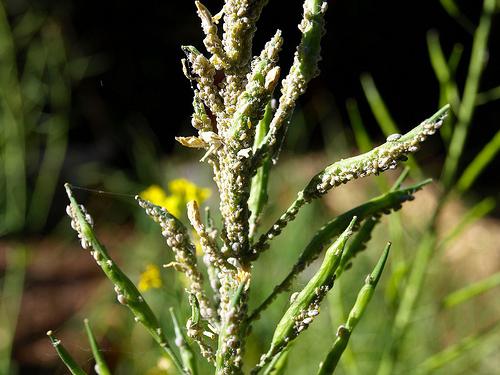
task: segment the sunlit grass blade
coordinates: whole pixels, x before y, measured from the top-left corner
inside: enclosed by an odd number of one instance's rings
[[[442,303],[443,307],[448,308],[454,307],[491,290],[491,289],[495,288],[500,285],[500,271],[492,275],[474,283],[468,285],[456,291],[451,293],[444,298]]]
[[[188,343],[186,336],[182,330],[175,313],[172,307],[169,310],[173,324],[175,333],[175,345],[179,348],[181,359],[185,369],[189,374],[194,375],[198,374],[196,363],[196,358],[194,353],[191,347]]]
[[[390,136],[392,134],[397,134],[401,132],[392,117],[378,90],[372,77],[370,74],[365,73],[361,77],[362,88],[370,106],[371,110],[375,117],[379,126],[386,137]],[[416,172],[419,179],[423,174],[414,158],[410,156],[408,159],[408,164],[411,168],[412,171]]]
[[[338,216],[326,224],[317,232],[301,254],[298,260],[281,283],[276,286],[271,293],[249,316],[249,321],[257,319],[260,315],[273,301],[277,295],[287,290],[296,276],[306,268],[310,263],[314,261],[331,239],[339,235],[348,224],[350,220],[353,216],[357,216],[361,221],[368,217],[390,213],[391,210],[396,210],[400,209],[403,203],[409,200],[413,200],[413,194],[424,186],[433,181],[429,179],[408,187],[386,193],[348,211]]]
[[[325,375],[333,373],[342,355],[357,324],[363,315],[373,295],[376,286],[380,278],[386,262],[391,244],[389,242],[385,248],[382,255],[372,273],[366,279],[364,285],[359,292],[354,305],[350,312],[347,320],[344,325],[339,326],[336,336],[337,337],[330,351],[320,366],[318,373],[318,375]]]
[[[496,201],[491,197],[489,197],[484,199],[478,203],[466,212],[462,217],[458,224],[448,232],[446,233],[441,241],[438,245],[439,248],[444,248],[446,247],[457,238],[458,238],[463,231],[472,224],[476,222],[494,209],[496,205]]]
[[[65,348],[62,344],[61,341],[54,336],[52,331],[47,331],[47,335],[60,358],[66,366],[70,372],[74,375],[86,375],[87,373],[79,366],[75,360]]]
[[[476,99],[476,106],[479,106],[487,104],[493,101],[500,100],[500,86],[491,89],[483,92],[478,93]]]
[[[460,104],[460,100],[458,90],[447,61],[443,52],[437,31],[432,30],[427,33],[427,41],[428,51],[432,67],[440,85],[440,94],[439,105],[441,106],[447,103],[450,103],[455,112],[458,109]],[[452,128],[449,120],[448,123],[440,133],[443,138],[448,143],[452,134]]]
[[[460,107],[456,114],[457,118],[457,122],[450,143],[441,178],[445,187],[450,190],[456,176],[459,160],[462,154],[463,150],[474,112],[477,95],[487,53],[487,47],[491,28],[492,18],[496,4],[495,0],[484,0],[483,4],[483,8],[478,27],[475,31],[467,77]]]
[[[459,43],[455,43],[448,59],[448,67],[452,75],[455,75],[462,57],[464,49],[463,45]]]
[[[474,183],[479,176],[483,171],[493,160],[500,150],[500,129],[494,136],[483,148],[466,168],[457,183],[457,189],[461,192],[467,192]]]
[[[111,373],[103,357],[99,348],[96,340],[89,323],[88,319],[85,319],[84,322],[87,335],[91,350],[96,363],[95,368],[98,375],[110,375]]]
[[[439,0],[442,6],[450,16],[456,20],[464,29],[471,33],[473,32],[474,28],[473,24],[460,10],[454,0]]]
[[[346,103],[347,112],[348,114],[350,123],[355,137],[356,143],[358,147],[361,152],[367,152],[373,148],[374,146],[366,129],[363,123],[360,112],[359,113],[359,108],[355,99],[349,99]]]
[[[362,87],[371,109],[379,125],[385,136],[389,136],[390,134],[399,133],[400,131],[394,120],[391,115],[378,90],[375,84],[373,77],[370,74],[366,73],[360,77]]]
[[[23,288],[25,280],[28,252],[24,246],[18,246],[10,248],[8,247],[5,254],[6,261],[5,268],[3,275],[0,298],[0,332],[2,332],[2,340],[0,340],[0,374],[7,374],[11,373],[12,346],[18,321],[18,315],[23,294]]]
[[[498,349],[498,332],[500,328],[500,323],[497,321],[496,323],[478,333],[463,338],[458,342],[433,355],[420,364],[412,373],[420,375],[435,373],[437,370],[462,357],[469,351],[473,351],[479,347],[485,347],[487,351],[492,352]],[[485,353],[480,353],[484,357]]]

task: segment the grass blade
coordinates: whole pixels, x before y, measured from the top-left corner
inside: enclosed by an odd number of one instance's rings
[[[500,271],[479,281],[466,286],[456,291],[451,293],[444,298],[442,305],[446,308],[450,308],[458,305],[489,291],[490,290],[500,285]]]
[[[467,167],[459,179],[457,183],[457,187],[460,192],[466,192],[474,183],[478,177],[489,164],[495,157],[500,150],[500,129],[492,139],[488,142]]]
[[[88,319],[85,319],[84,322],[87,335],[90,345],[92,353],[96,363],[95,368],[97,375],[110,375],[111,373],[102,355],[90,326]]]
[[[479,346],[490,346],[494,351],[496,346],[491,344],[492,340],[498,339],[497,333],[500,327],[498,322],[492,326],[479,332],[480,333],[473,334],[462,339],[458,342],[433,355],[420,364],[414,371],[414,373],[419,375],[430,374],[459,358],[464,356],[465,353]]]
[[[369,151],[374,148],[374,146],[366,129],[363,123],[360,112],[359,113],[359,108],[355,99],[349,99],[346,104],[347,111],[349,118],[350,123],[355,137],[356,143],[360,151],[364,153]]]
[[[486,215],[494,209],[496,205],[496,202],[493,198],[489,197],[484,199],[471,208],[469,211],[464,214],[458,224],[447,233],[445,235],[443,239],[439,244],[439,248],[445,248],[462,233],[464,229]]]
[[[500,86],[491,89],[484,92],[478,93],[476,97],[476,106],[479,106],[487,104],[492,101],[495,101],[500,99]]]

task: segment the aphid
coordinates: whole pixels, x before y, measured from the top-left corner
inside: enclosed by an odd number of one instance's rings
[[[396,134],[392,134],[387,137],[386,141],[389,142],[393,142],[399,140],[402,136],[401,134],[395,133]]]

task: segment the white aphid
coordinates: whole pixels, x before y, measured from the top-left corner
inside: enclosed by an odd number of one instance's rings
[[[389,135],[386,140],[388,142],[393,142],[399,140],[402,136],[401,134],[395,133],[390,135]]]

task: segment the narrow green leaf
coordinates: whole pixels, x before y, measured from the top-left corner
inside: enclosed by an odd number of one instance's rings
[[[360,151],[364,153],[369,151],[374,148],[373,144],[367,131],[363,123],[356,100],[354,99],[349,99],[346,104],[347,111],[349,118],[350,123],[355,137],[356,143]]]
[[[471,33],[473,32],[474,28],[473,24],[460,10],[456,4],[454,0],[439,0],[442,6],[449,15],[449,16],[453,18],[466,30]]]
[[[110,375],[111,373],[102,355],[90,326],[88,319],[85,319],[84,322],[89,343],[90,343],[92,353],[96,363],[95,369],[98,375]]]
[[[479,202],[463,215],[462,215],[461,219],[458,224],[447,233],[445,234],[443,238],[439,244],[439,248],[445,248],[461,234],[463,230],[478,220],[486,215],[494,209],[496,205],[496,201],[492,198],[488,197]]]
[[[481,106],[500,99],[500,86],[491,89],[484,92],[478,93],[476,99],[476,106]]]
[[[86,375],[87,373],[81,368],[70,354],[65,348],[62,344],[61,341],[54,336],[52,331],[47,331],[47,335],[60,358],[66,366],[70,372],[74,375]]]
[[[445,297],[442,304],[446,308],[450,308],[456,306],[480,295],[487,292],[492,289],[500,285],[500,271],[490,276],[481,280],[466,286],[450,294]]]
[[[478,177],[483,171],[491,162],[493,160],[500,150],[500,129],[492,139],[488,142],[467,167],[459,179],[457,183],[457,187],[460,192],[466,192],[474,183]]]
[[[492,351],[499,347],[497,343],[492,344],[493,340],[498,341],[498,332],[500,328],[499,322],[496,322],[494,325],[487,328],[478,333],[470,335],[462,339],[458,342],[433,355],[420,364],[414,371],[415,374],[423,375],[435,373],[435,371],[464,356],[466,352],[473,350],[478,347],[490,347]]]

